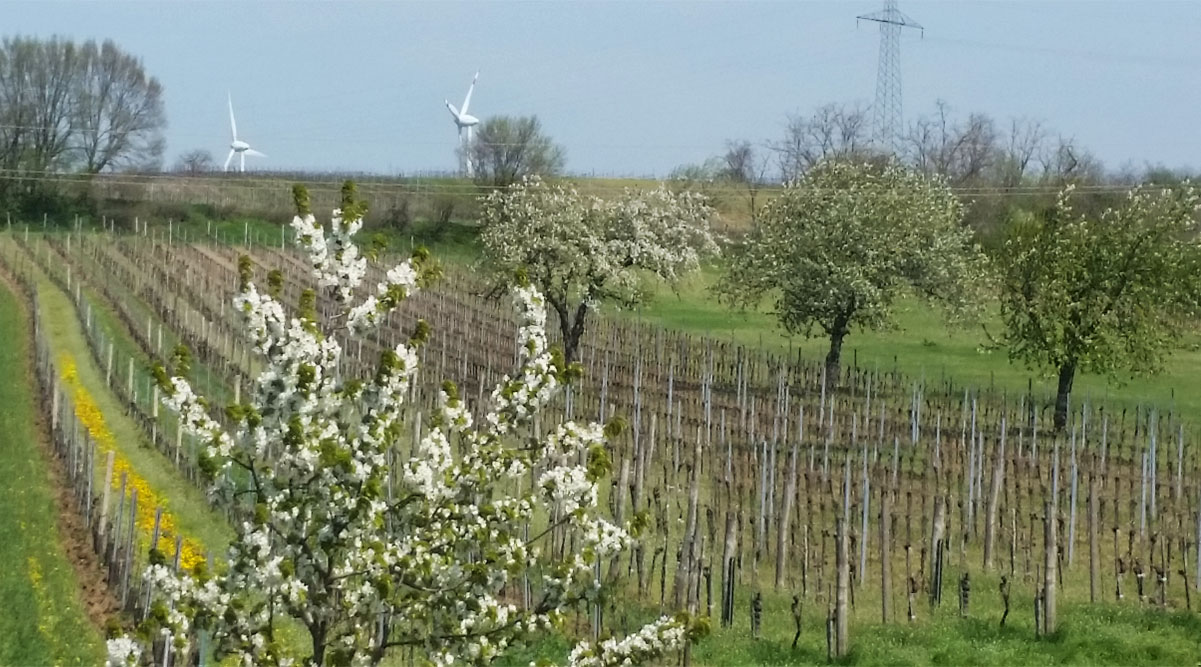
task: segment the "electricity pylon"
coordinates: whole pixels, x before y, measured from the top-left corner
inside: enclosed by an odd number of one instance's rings
[[[874,108],[873,140],[878,149],[894,153],[898,150],[897,141],[901,131],[902,115],[902,93],[900,63],[900,33],[903,28],[919,29],[924,33],[924,28],[900,11],[895,0],[885,0],[881,11],[858,16],[857,20],[878,22],[880,31],[878,75]]]

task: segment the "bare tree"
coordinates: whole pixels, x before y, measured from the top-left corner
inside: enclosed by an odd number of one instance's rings
[[[73,80],[75,76],[76,50],[73,45],[58,38],[47,40],[19,37],[4,39],[0,44],[0,166],[7,175],[0,183],[0,199],[19,210],[27,206],[45,210],[48,202],[45,196],[51,189],[43,177],[44,173],[69,169],[73,125],[71,121]]]
[[[688,163],[679,165],[669,172],[665,185],[674,192],[689,192],[698,193],[704,196],[705,200],[710,206],[719,207],[724,204],[723,190],[725,190],[726,168],[724,161],[716,157],[710,157],[703,162],[697,163]]]
[[[201,149],[195,149],[180,155],[174,167],[174,171],[194,175],[209,172],[215,170],[215,161],[213,156],[209,151]]]
[[[507,186],[529,175],[553,175],[562,171],[565,163],[565,150],[543,133],[537,116],[514,117],[506,116],[497,116],[485,120],[478,128],[466,150],[474,168],[476,181],[497,186]]]
[[[753,147],[748,140],[726,141],[726,151],[722,158],[724,164],[723,173],[726,178],[734,182],[743,182],[755,180],[757,176],[756,169],[756,155]]]
[[[1026,181],[1047,139],[1046,130],[1040,121],[1026,118],[1011,118],[1009,125],[1009,131],[1003,148],[995,163],[995,179],[998,185],[1007,188],[1013,188],[1021,185]]]
[[[986,179],[989,171],[997,157],[997,132],[993,120],[983,113],[971,113],[962,123],[952,120],[950,106],[941,100],[936,103],[935,113],[929,116],[923,116],[913,123],[903,140],[908,159],[913,166],[924,174],[944,176],[954,186],[965,186],[978,183]]]
[[[147,75],[140,59],[121,51],[110,39],[98,45],[93,41],[86,42],[80,50],[81,75],[75,95],[78,147],[83,171],[97,173],[103,170],[134,166],[144,168],[158,164],[164,149],[162,131],[166,124],[161,85],[156,78]]]
[[[842,158],[858,155],[867,156],[870,152],[870,122],[866,107],[855,105],[828,104],[819,108],[810,116],[791,115],[788,119],[784,139],[771,147],[776,151],[783,180],[793,181],[816,164],[827,158]]]
[[[83,171],[91,173],[119,167],[158,165],[163,149],[162,129],[165,125],[161,84],[146,74],[140,60],[125,53],[109,40],[100,45],[92,40],[81,45],[58,37],[46,39],[15,37],[0,42],[0,167],[17,173],[34,174],[50,171]],[[35,180],[24,184],[33,189]]]
[[[38,172],[68,168],[72,136],[76,128],[73,122],[74,103],[73,94],[78,75],[79,51],[73,43],[54,37],[45,41],[20,38],[5,41],[5,50],[32,48],[35,55],[30,65],[26,81],[14,83],[30,87],[32,109],[30,130],[24,148],[23,166],[26,171]]]
[[[745,188],[751,223],[754,224],[757,218],[758,209],[757,196],[764,184],[769,161],[767,155],[756,151],[749,141],[742,140],[738,141],[727,141],[725,153],[723,157],[724,165],[723,174],[726,179],[734,183],[740,184]]]
[[[32,72],[39,59],[39,47],[34,40],[18,38],[4,40],[0,47],[0,166],[10,173],[21,168],[25,149],[32,137],[35,126],[33,89],[28,83],[32,78]]]
[[[711,157],[702,162],[681,164],[671,170],[667,177],[667,181],[676,184],[685,184],[687,189],[698,190],[711,186],[715,183],[724,179],[726,175],[725,163],[720,158]]]
[[[1104,178],[1104,167],[1100,161],[1086,149],[1079,147],[1073,138],[1059,135],[1054,142],[1044,147],[1040,157],[1042,169],[1041,180],[1045,183],[1059,185],[1101,182]]]

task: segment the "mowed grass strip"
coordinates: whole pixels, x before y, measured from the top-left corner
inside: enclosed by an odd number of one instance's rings
[[[1161,611],[1149,605],[1101,603],[1094,605],[1076,603],[1060,607],[1058,632],[1046,637],[1035,637],[1030,609],[1014,607],[1004,628],[999,624],[1000,610],[991,606],[973,611],[968,618],[958,618],[955,601],[944,597],[943,606],[931,620],[926,600],[919,600],[919,621],[909,625],[902,615],[888,626],[880,623],[851,623],[849,654],[833,664],[873,665],[1195,665],[1201,657],[1201,617],[1186,611]],[[791,648],[793,633],[791,613],[781,604],[776,610],[765,607],[762,639],[751,639],[747,619],[728,630],[718,630],[694,647],[693,660],[695,665],[826,665],[825,609],[809,603],[798,648]],[[748,616],[743,605],[739,615]],[[979,591],[980,595],[989,596],[990,591]]]
[[[802,608],[802,632],[796,647],[791,647],[795,632],[787,591],[774,592],[766,582],[760,587],[764,595],[761,638],[751,638],[750,622],[751,585],[737,587],[734,626],[721,629],[717,619],[719,600],[715,599],[711,633],[692,647],[692,664],[701,667],[780,665],[972,665],[1201,665],[1201,617],[1196,612],[1170,607],[1166,611],[1129,597],[1123,603],[1103,602],[1089,604],[1077,584],[1070,602],[1060,604],[1058,631],[1040,638],[1034,632],[1032,584],[1020,581],[1014,585],[1011,611],[1004,627],[998,622],[1003,612],[996,589],[996,575],[979,575],[974,569],[969,617],[959,617],[953,581],[946,582],[942,605],[932,611],[925,593],[919,593],[915,602],[916,622],[906,622],[905,598],[898,589],[893,596],[894,622],[885,625],[879,621],[880,596],[878,590],[855,588],[857,604],[851,608],[850,651],[846,657],[828,663],[825,628],[827,605],[807,597]],[[561,661],[578,639],[588,637],[588,616],[569,613],[563,632],[539,636],[532,645],[519,647],[497,663],[501,667],[518,667],[542,660]],[[607,622],[619,631],[632,631],[660,615],[653,600],[637,601],[633,591],[623,590],[617,608],[607,613]],[[1088,573],[1077,570],[1074,577],[1078,585]],[[654,664],[675,664],[672,655]],[[705,596],[702,591],[700,613],[704,614]]]
[[[916,382],[924,378],[929,385],[951,380],[956,386],[1005,393],[1014,404],[1032,382],[1035,397],[1044,408],[1054,406],[1056,381],[1049,369],[1035,369],[1010,361],[1005,350],[991,347],[989,337],[998,338],[1005,332],[996,303],[988,303],[984,320],[969,327],[948,328],[937,309],[916,297],[904,296],[895,305],[895,329],[879,331],[853,330],[845,341],[841,357],[844,368],[857,362],[860,368],[891,372],[894,368]],[[828,339],[821,337],[788,336],[770,310],[771,305],[767,300],[757,309],[741,312],[718,302],[710,288],[721,278],[723,267],[711,265],[681,281],[675,289],[659,283],[653,300],[634,311],[606,308],[607,316],[632,319],[695,335],[703,335],[777,353],[801,352],[802,358],[814,364],[823,360],[828,349]],[[1196,420],[1201,411],[1201,332],[1191,332],[1182,342],[1182,347],[1169,355],[1160,374],[1132,376],[1126,373],[1115,380],[1092,374],[1078,374],[1072,393],[1072,404],[1106,405],[1110,414],[1125,409],[1133,413],[1137,406],[1156,406],[1163,411],[1171,410],[1189,420]]]
[[[87,620],[76,575],[59,540],[57,506],[45,454],[39,449],[29,363],[32,354],[25,315],[7,284],[0,282],[0,338],[6,342],[0,349],[0,375],[5,378],[0,387],[0,583],[0,665],[99,664],[104,655],[101,633]]]
[[[190,484],[176,471],[171,461],[146,442],[135,423],[125,415],[120,401],[105,384],[103,371],[94,361],[70,300],[56,285],[39,273],[37,280],[43,324],[57,361],[64,352],[75,360],[78,383],[91,396],[112,434],[116,451],[128,461],[133,471],[163,498],[175,518],[178,529],[218,556],[223,555],[232,533],[224,518],[210,509],[203,492]],[[103,485],[104,461],[98,457],[96,475],[98,485]],[[114,381],[124,381],[126,369],[122,368],[119,373],[114,368]],[[146,368],[135,368],[136,373],[146,373]]]

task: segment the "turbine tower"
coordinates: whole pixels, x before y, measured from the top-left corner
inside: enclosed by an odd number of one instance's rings
[[[245,172],[245,159],[246,155],[258,157],[267,157],[266,155],[251,148],[247,142],[239,140],[237,134],[236,121],[234,115],[232,104],[232,96],[228,95],[229,110],[230,116],[232,140],[230,147],[230,151],[224,164],[223,171],[228,171],[231,162],[235,154],[239,154],[239,172]]]
[[[472,128],[481,122],[478,118],[467,113],[479,72],[477,71],[469,88],[461,108],[457,108],[446,99],[445,104],[450,112],[458,129],[461,170],[469,177],[473,176],[473,167],[470,157],[467,153],[467,146],[471,141],[473,130]]]
[[[878,22],[880,33],[878,75],[874,107],[873,139],[879,149],[890,152],[897,152],[896,142],[901,130],[902,118],[902,93],[900,63],[900,34],[903,28],[912,28],[921,30],[924,36],[924,28],[900,11],[895,0],[885,0],[882,11],[857,16],[857,20]]]

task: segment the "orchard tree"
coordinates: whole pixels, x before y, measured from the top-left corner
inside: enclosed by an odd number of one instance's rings
[[[174,572],[155,551],[145,575],[155,600],[140,635],[109,640],[110,664],[132,664],[141,659],[141,641],[165,639],[171,651],[185,657],[197,629],[212,633],[218,657],[231,656],[243,664],[377,664],[394,649],[405,647],[435,664],[484,664],[558,625],[567,610],[595,601],[600,592],[595,565],[618,554],[631,540],[628,530],[597,517],[598,484],[609,468],[601,425],[566,422],[546,429],[546,436],[533,437],[530,423],[575,371],[546,345],[544,296],[527,283],[513,289],[520,322],[520,368],[498,384],[480,425],[452,382],[444,384],[420,442],[407,442],[401,419],[428,326],[416,320],[412,338],[382,353],[375,374],[364,378],[344,377],[338,333],[363,337],[432,276],[424,253],[393,268],[363,296],[359,289],[368,262],[352,241],[365,212],[347,190],[327,229],[309,213],[307,193],[297,188],[298,215],[291,224],[310,260],[317,283],[342,310],[325,323],[315,313],[315,293],[306,289],[292,313],[278,300],[283,280],[273,271],[265,293],[255,285],[249,258],[240,263],[241,288],[234,305],[264,365],[246,404],[228,406],[232,432],[215,422],[186,379],[157,369],[166,404],[179,414],[183,428],[203,443],[199,465],[211,481],[213,500],[233,514],[236,536],[227,550],[227,563],[189,573]],[[580,643],[567,658],[574,665],[605,665],[644,661],[683,644],[699,626],[665,616],[624,639]],[[284,626],[307,630],[310,649],[296,656]],[[576,547],[558,558],[542,546],[549,535],[571,540]],[[526,581],[531,589],[528,605],[514,604],[512,590]]]
[[[1187,323],[1195,321],[1201,296],[1201,248],[1197,243],[1197,194],[1189,187],[1165,189],[1147,186],[1132,190],[1123,205],[1092,215],[1073,210],[1072,188],[1064,189],[1053,208],[1040,215],[1022,215],[1012,224],[1001,258],[1003,278],[1001,306],[1010,358],[1053,370],[1058,377],[1054,422],[1057,429],[1065,426],[1074,377],[1081,372],[1115,375],[1120,372],[1149,373],[1159,369],[1167,352],[1177,345]]]
[[[774,299],[774,312],[787,332],[809,336],[819,331],[830,341],[826,362],[828,384],[837,382],[844,339],[854,328],[877,329],[890,325],[894,300],[910,291],[944,305],[957,318],[972,312],[985,260],[961,222],[962,208],[958,199],[941,180],[929,178],[895,164],[871,164],[831,160],[815,165],[765,205],[754,227],[734,253],[727,273],[717,286],[718,294],[735,306],[755,307],[766,297]]]
[[[719,252],[710,225],[714,212],[702,196],[687,190],[676,192],[662,186],[652,190],[627,189],[613,200],[580,194],[574,187],[547,183],[539,179],[527,179],[504,190],[493,192],[484,200],[481,238],[487,265],[501,281],[521,271],[544,296],[558,316],[566,362],[574,362],[589,313],[605,300],[632,307],[647,300],[642,278],[648,274],[673,283],[683,274],[698,268],[701,257]]]

